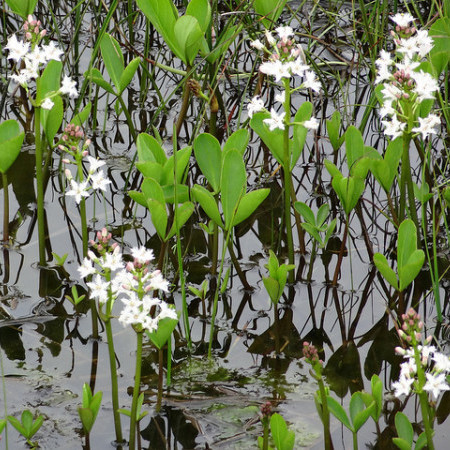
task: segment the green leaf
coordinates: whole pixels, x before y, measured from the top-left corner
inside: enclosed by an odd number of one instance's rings
[[[437,20],[431,27],[428,34],[433,37],[434,45],[430,53],[431,61],[435,71],[435,75],[438,77],[445,68],[450,60],[450,18],[444,17]]]
[[[295,210],[302,216],[307,223],[315,227],[316,225],[316,219],[312,210],[306,203],[297,201],[294,205]]]
[[[90,433],[95,422],[94,415],[93,411],[89,408],[85,407],[82,407],[78,408],[78,413],[80,417],[83,427],[86,433]]]
[[[213,189],[214,193],[217,193],[220,189],[220,184],[222,165],[222,153],[220,145],[217,139],[213,136],[207,133],[202,133],[194,140],[194,151],[195,157],[200,169]]]
[[[383,159],[370,159],[370,169],[377,180],[386,192],[390,192],[393,183],[397,172],[403,149],[403,142],[401,137],[389,142]]]
[[[32,15],[37,4],[37,0],[6,0],[6,2],[13,12],[21,16],[25,20],[27,19],[28,15]]]
[[[153,25],[157,31],[161,34],[169,47],[178,58],[183,59],[182,52],[175,35],[174,29],[178,16],[178,12],[172,0],[137,0],[136,2],[138,6]]]
[[[329,139],[332,146],[335,152],[339,150],[339,149],[342,144],[343,138],[341,138],[340,134],[341,120],[341,116],[340,112],[336,110],[334,112],[329,120],[326,120],[326,125]]]
[[[268,127],[264,124],[263,119],[270,118],[270,114],[266,112],[260,112],[254,114],[250,122],[251,128],[257,133],[264,143],[269,149],[279,164],[283,164],[284,135],[283,130],[277,128],[271,132]],[[292,142],[290,139],[290,150],[292,147]]]
[[[164,150],[159,143],[155,138],[146,133],[139,133],[137,140],[137,145],[138,157],[140,162],[156,162],[161,165],[164,166],[167,161],[167,158]]]
[[[159,183],[161,183],[161,178],[163,174],[163,168],[159,163],[155,162],[147,161],[148,162],[140,163],[142,162],[136,163],[136,167],[142,174],[145,178],[152,178]]]
[[[119,44],[116,39],[106,32],[101,41],[100,45],[102,56],[104,62],[109,75],[114,84],[116,88],[117,92],[121,93],[121,78],[124,71],[124,60],[122,51]]]
[[[241,154],[242,158],[247,147],[249,140],[249,131],[245,128],[241,128],[230,135],[224,145],[222,152],[224,156],[229,150],[233,149],[238,151]]]
[[[292,170],[296,164],[303,150],[306,140],[308,129],[302,125],[296,123],[293,127],[293,142],[290,165],[290,169]],[[297,111],[295,115],[294,122],[302,122],[306,121],[310,119],[312,114],[313,106],[310,102],[304,102]]]
[[[178,322],[178,319],[174,319],[167,317],[165,317],[158,322],[158,327],[156,331],[149,333],[151,332],[145,331],[148,337],[156,348],[160,350],[162,349],[169,339]]]
[[[181,206],[177,206],[175,212],[175,219],[169,232],[165,239],[165,241],[169,240],[173,236],[176,234],[177,230],[181,229],[184,224],[185,224],[192,214],[195,208],[193,202],[184,202]]]
[[[253,7],[258,14],[262,17],[262,22],[265,28],[269,29],[273,27],[273,24],[277,21],[280,16],[287,1],[288,0],[253,0]]]
[[[364,142],[360,130],[354,126],[349,126],[345,134],[345,141],[347,161],[348,166],[350,170],[350,174],[354,175],[353,174],[353,169],[356,162],[363,157],[364,153]]]
[[[214,221],[218,225],[222,228],[224,227],[218,208],[217,203],[212,194],[208,190],[203,187],[199,185],[196,185],[192,188],[191,193],[194,199],[198,202],[210,219]]]
[[[210,24],[211,20],[211,8],[208,0],[191,0],[188,4],[185,14],[192,16],[196,18],[200,27],[202,34],[205,34]]]
[[[397,412],[395,416],[395,424],[398,436],[408,444],[408,448],[411,449],[413,442],[414,433],[412,425],[408,418],[405,414],[401,412]]]
[[[191,156],[192,148],[189,146],[184,148],[177,151],[177,183],[181,183],[183,178]],[[174,180],[174,159],[173,154],[167,161],[164,167],[163,171],[162,184],[166,185],[173,184]]]
[[[156,200],[152,199],[147,199],[147,207],[150,212],[153,224],[160,238],[164,240],[166,236],[167,228],[168,217],[166,208],[164,204]]]
[[[201,29],[198,21],[194,16],[184,15],[177,20],[174,27],[174,34],[181,52],[182,60],[188,65],[192,65],[193,62],[199,51],[203,37],[203,33]]]
[[[120,95],[124,90],[125,90],[132,80],[139,66],[141,61],[140,57],[137,57],[133,59],[123,71],[120,77],[118,90]]]
[[[107,92],[111,94],[116,95],[116,92],[115,92],[113,87],[105,80],[99,70],[95,68],[92,68],[89,73],[87,70],[84,74],[84,77],[90,80],[96,84],[101,87]]]
[[[400,438],[393,438],[392,441],[396,446],[402,450],[411,450],[412,447],[404,439]]]
[[[90,114],[92,106],[92,102],[88,102],[82,111],[81,111],[76,115],[72,118],[71,123],[75,125],[82,126],[87,120]]]
[[[418,438],[415,445],[415,450],[420,450],[426,446],[428,442],[425,430],[424,432],[421,433]]]
[[[260,205],[267,197],[270,193],[270,189],[266,188],[252,191],[244,195],[241,199],[239,203],[233,223],[233,227],[237,225],[249,217]]]
[[[332,186],[336,192],[341,202],[345,212],[347,217],[353,209],[355,207],[365,188],[365,182],[363,179],[356,177],[344,177],[341,175],[337,176],[334,176],[332,180]]]
[[[281,449],[283,442],[285,436],[288,430],[287,425],[283,417],[277,413],[273,413],[270,419],[270,426],[272,437],[278,450]]]
[[[186,202],[190,200],[190,194],[188,186],[183,184],[177,184],[177,198],[178,204]],[[162,186],[163,191],[165,200],[166,203],[175,204],[175,186],[172,184],[168,185]]]
[[[24,133],[20,131],[19,125],[17,121],[11,119],[0,123],[0,172],[5,174],[17,158],[20,152],[24,138]]]
[[[389,265],[387,260],[385,256],[379,253],[375,253],[373,257],[373,261],[375,265],[379,271],[386,280],[394,289],[399,290],[397,276],[393,270]]]
[[[330,411],[341,423],[351,431],[354,431],[352,426],[344,409],[333,397],[329,396],[327,396],[327,404]]]
[[[225,223],[225,229],[229,230],[231,226],[234,226],[234,215],[241,199],[245,191],[247,178],[245,170],[245,165],[241,155],[235,150],[231,150],[224,156],[221,187],[221,198]]]
[[[373,418],[374,418],[375,422],[379,420],[382,411],[383,403],[383,384],[379,377],[375,373],[371,379],[371,384],[372,396],[375,402],[376,406]]]
[[[51,93],[58,91],[60,89],[61,85],[62,61],[50,60],[44,70],[41,76],[38,80],[37,85],[36,98],[36,102],[39,106],[43,100]]]
[[[271,277],[263,277],[263,283],[268,293],[271,300],[274,304],[277,304],[281,296],[279,296],[280,287],[278,281],[275,279]]]
[[[52,145],[56,134],[59,130],[62,123],[64,111],[64,107],[63,102],[60,96],[57,96],[52,99],[54,104],[51,110],[41,109],[41,121],[43,125],[44,131],[47,137],[48,142]]]

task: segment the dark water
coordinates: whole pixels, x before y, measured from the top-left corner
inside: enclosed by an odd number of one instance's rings
[[[233,247],[252,291],[245,290],[228,256],[224,267],[231,267],[230,288],[220,297],[214,360],[208,363],[206,355],[213,290],[208,293],[206,318],[200,302],[189,294],[188,300],[195,354],[189,361],[179,328],[175,332],[172,386],[165,392],[162,411],[156,414],[157,354],[148,343],[144,349],[142,388],[146,392],[144,408],[149,413],[139,426],[143,448],[255,448],[256,437],[262,433],[258,418],[259,404],[271,399],[296,433],[296,447],[322,448],[322,429],[312,397],[317,387],[301,357],[302,342],[311,341],[323,349],[326,378],[334,395],[347,404],[351,393],[370,386],[370,377],[377,372],[388,391],[390,381],[397,379],[399,358],[392,351],[398,343],[393,323],[385,308],[392,293],[370,263],[370,250],[388,254],[395,243],[394,231],[377,207],[385,198],[373,180],[368,183],[361,206],[361,215],[351,218],[350,239],[337,288],[330,287],[345,223],[322,160],[335,158],[326,136],[324,121],[336,109],[341,110],[345,124],[359,123],[365,110],[354,106],[368,101],[367,69],[343,68],[343,90],[329,77],[328,96],[314,98],[315,116],[324,120],[316,136],[311,135],[294,173],[297,198],[315,209],[324,201],[329,201],[333,217],[338,216],[338,225],[330,247],[316,258],[311,284],[300,280],[287,288],[279,306],[280,321],[278,330],[273,320],[273,309],[262,283],[269,247],[285,255],[284,239],[278,249],[282,211],[280,175],[270,176],[278,165],[261,147],[255,135],[246,153],[250,186],[269,186],[272,193],[252,217],[237,228]],[[9,172],[10,216],[14,244],[3,249],[0,267],[0,340],[8,415],[16,415],[27,408],[46,417],[36,437],[43,448],[80,448],[83,441],[78,413],[83,383],[95,382],[95,390],[103,390],[103,404],[91,436],[91,448],[109,449],[114,438],[107,348],[104,333],[99,341],[91,340],[92,320],[81,305],[76,311],[64,297],[75,283],[80,293],[84,289],[76,270],[81,257],[80,221],[73,198],[64,198],[58,167],[60,156],[56,152],[45,198],[49,235],[48,250],[60,255],[69,254],[63,268],[50,261],[48,268],[38,268],[37,227],[35,221],[33,131],[29,130],[21,156]],[[136,150],[123,114],[117,117],[112,99],[100,91],[96,128],[86,130],[93,142],[91,152],[106,160],[108,175],[113,182],[104,199],[90,197],[87,208],[92,232],[107,224],[125,251],[136,244],[146,244],[158,254],[159,244],[148,213],[141,207],[129,206],[123,194],[127,173]],[[182,78],[155,69],[155,82],[169,107],[165,111],[154,88],[140,93],[140,80],[136,77],[124,96],[138,133],[154,126],[160,132],[170,153],[172,126],[180,106],[180,91],[173,92]],[[211,263],[207,239],[198,224],[206,219],[198,210],[183,232],[183,246],[188,245],[186,269],[188,284],[199,285],[208,275]],[[120,405],[129,409],[133,382],[135,334],[113,321],[119,378]],[[434,333],[444,351],[450,335],[447,326],[436,326],[433,296],[424,298],[431,286],[425,270],[407,294],[407,300],[423,314],[428,334]],[[390,448],[382,438],[391,436],[394,413],[404,405],[387,396],[384,413],[385,425],[378,437],[370,421],[360,431],[360,448]],[[244,78],[226,80],[219,86],[227,113],[249,96],[254,82]],[[73,46],[66,66],[83,73],[90,57],[92,13],[88,12],[84,18],[79,38],[81,59],[78,67],[73,61]],[[203,104],[193,99],[180,143],[189,143],[197,131],[204,131]],[[385,144],[376,118],[371,116],[364,135],[366,144],[382,149]],[[250,71],[255,59],[248,48],[235,47],[232,62],[240,71]],[[53,5],[63,42],[69,46],[72,24],[64,18],[64,5]],[[177,66],[155,32],[151,52],[152,58]],[[333,420],[332,431],[335,448],[351,448],[351,436]],[[444,314],[448,314],[449,276],[444,273],[440,291]],[[1,118],[17,118],[18,109],[8,94]],[[134,28],[136,47],[141,52],[145,26],[139,17]],[[246,117],[237,106],[227,129],[237,130]],[[9,426],[9,448],[23,448],[23,441]],[[444,444],[448,423],[436,426],[436,442]],[[418,406],[410,398],[405,407],[409,417],[415,421]],[[439,423],[447,417],[448,392],[441,400]],[[201,176],[193,160],[188,181],[200,182]],[[439,257],[444,271],[449,262],[448,248],[443,246]],[[10,35],[18,26],[9,15],[4,34]],[[177,289],[170,298],[181,311],[181,295]],[[275,356],[275,336],[282,342],[283,354]],[[40,20],[49,20],[46,6],[40,5]],[[225,118],[219,114],[219,133],[225,133]],[[171,281],[175,272],[169,261],[165,273]],[[326,48],[316,48],[316,57],[326,57]],[[300,95],[293,100],[294,109],[306,99]],[[297,252],[296,267],[308,262]],[[0,72],[5,76],[8,66],[3,58]],[[327,24],[318,16],[317,31]],[[352,57],[352,48],[346,48],[346,57]],[[126,436],[128,420],[122,419]],[[300,279],[306,278],[307,264]]]

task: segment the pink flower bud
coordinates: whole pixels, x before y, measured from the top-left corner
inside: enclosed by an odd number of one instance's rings
[[[89,152],[86,150],[82,152],[82,156],[85,157],[89,155]]]
[[[67,179],[70,180],[73,178],[71,173],[69,169],[66,169],[65,172],[64,172]]]
[[[25,36],[27,40],[31,40],[32,38],[32,34],[30,32],[26,32],[25,35]]]
[[[415,336],[417,341],[421,341],[422,335],[421,337],[421,333],[417,332],[416,331]]]
[[[85,142],[85,146],[89,146],[91,144],[91,140],[89,139],[88,138]]]
[[[28,23],[29,22],[33,22],[34,20],[32,15],[30,13],[27,18]]]
[[[64,158],[63,160],[62,158],[62,162],[65,164],[69,164],[72,162],[68,159]]]
[[[132,262],[128,262],[126,265],[126,270],[130,272],[134,270],[134,264]]]
[[[47,34],[47,30],[45,29],[41,31],[40,34],[41,38],[45,36]]]
[[[433,335],[432,337],[431,335],[427,337],[425,341],[426,344],[428,344],[432,341],[433,337]]]
[[[395,347],[395,352],[400,355],[405,355],[406,353],[406,352],[403,348],[398,346],[399,347]]]

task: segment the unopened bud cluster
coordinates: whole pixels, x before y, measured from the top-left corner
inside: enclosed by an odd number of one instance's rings
[[[27,19],[24,24],[23,28],[25,32],[25,39],[30,42],[33,46],[39,43],[42,38],[47,34],[47,29],[41,29],[41,21],[33,18],[34,16],[28,15]]]
[[[397,331],[400,337],[408,346],[407,350],[401,347],[396,347],[396,353],[402,355],[406,360],[400,365],[401,369],[399,380],[393,383],[394,392],[397,397],[410,394],[412,390],[418,393],[425,391],[432,393],[436,400],[442,391],[450,390],[450,387],[446,380],[447,374],[450,373],[450,360],[448,356],[437,351],[436,347],[430,345],[432,336],[423,340],[424,324],[419,314],[412,307],[409,311],[401,316],[402,322],[401,328]]]

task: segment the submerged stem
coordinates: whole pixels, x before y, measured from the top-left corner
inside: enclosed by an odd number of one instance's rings
[[[140,386],[141,374],[142,354],[142,350],[143,332],[136,332],[137,340],[136,358],[135,377],[131,412],[130,425],[129,448],[130,450],[134,450],[136,447],[135,443],[136,439],[137,406],[139,394]]]

